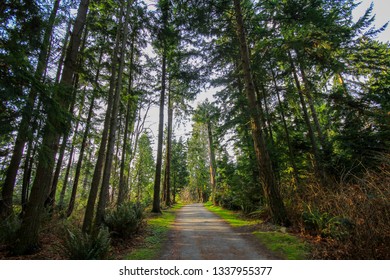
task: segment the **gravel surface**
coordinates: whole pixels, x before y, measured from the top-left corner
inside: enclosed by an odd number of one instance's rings
[[[206,260],[210,259],[219,260],[250,260],[275,259],[270,252],[268,252],[260,245],[253,240],[253,236],[250,234],[241,233],[234,229],[215,214],[209,211],[201,204],[191,204],[180,209],[177,214],[173,229],[170,233],[164,252],[160,258],[164,260]]]

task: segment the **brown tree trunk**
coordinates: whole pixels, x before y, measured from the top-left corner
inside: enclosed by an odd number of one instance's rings
[[[322,131],[322,129],[319,122],[316,110],[314,106],[314,104],[311,92],[312,92],[312,87],[309,80],[308,80],[305,72],[302,65],[300,63],[300,70],[305,87],[305,94],[307,98],[310,109],[314,123],[315,126],[323,149],[325,146],[324,141],[324,137]]]
[[[31,190],[30,199],[26,207],[26,211],[23,217],[21,227],[17,234],[18,240],[13,249],[14,254],[23,254],[38,248],[38,236],[41,223],[41,216],[43,212],[44,203],[50,189],[50,184],[54,166],[55,156],[57,152],[59,140],[62,133],[63,129],[69,125],[69,120],[60,114],[57,109],[62,108],[67,112],[70,104],[72,89],[72,79],[77,66],[77,58],[81,41],[82,31],[84,27],[89,4],[89,0],[81,0],[78,12],[68,48],[63,72],[61,80],[62,89],[54,92],[54,101],[59,107],[52,107],[48,108],[48,116],[43,135],[42,145],[38,157],[39,158],[35,179]]]
[[[111,72],[110,85],[108,95],[106,114],[104,122],[104,126],[97,159],[95,166],[90,190],[83,222],[82,231],[88,233],[92,231],[92,227],[95,207],[96,199],[99,191],[99,187],[104,163],[106,156],[106,149],[108,137],[109,130],[111,121],[111,114],[113,105],[114,93],[118,60],[118,55],[120,39],[120,32],[122,25],[123,5],[121,5],[119,13],[119,20],[115,42],[115,45],[112,56],[112,65]]]
[[[63,42],[63,44],[61,54],[59,59],[58,64],[55,81],[56,85],[57,84],[60,82],[62,71],[63,66],[67,48],[68,46],[70,34],[71,33],[72,21],[73,20],[69,19],[68,25],[65,32],[66,32],[65,35]]]
[[[23,109],[22,119],[20,123],[10,163],[7,169],[2,191],[2,200],[0,200],[0,218],[9,216],[12,212],[14,188],[17,174],[23,154],[23,151],[30,132],[30,122],[34,108],[34,105],[37,99],[38,89],[34,87],[32,87],[29,93],[25,107]],[[56,0],[54,3],[45,32],[38,59],[38,62],[34,77],[38,81],[42,81],[42,79],[47,63],[48,52],[50,44],[50,39],[52,34],[54,23],[60,3],[60,0]]]
[[[129,76],[128,82],[129,84],[127,93],[129,97],[127,103],[125,125],[123,144],[121,159],[120,173],[119,180],[119,189],[118,193],[117,208],[124,202],[127,192],[127,187],[125,175],[125,170],[127,155],[127,151],[129,128],[132,116],[134,116],[134,108],[133,103],[135,103],[132,97],[132,89],[133,71],[135,40],[135,31],[133,31],[130,50]]]
[[[272,168],[272,165],[266,145],[259,118],[259,114],[256,103],[256,97],[251,68],[248,49],[245,32],[240,0],[234,0],[235,15],[237,24],[237,34],[239,38],[241,59],[247,98],[250,112],[250,119],[252,135],[257,160],[261,176],[260,180],[264,189],[264,193],[269,204],[270,212],[275,223],[286,225],[290,224],[287,215]]]
[[[160,204],[160,190],[162,167],[162,155],[163,141],[164,119],[164,105],[165,101],[166,81],[166,75],[167,53],[167,41],[163,34],[162,43],[163,50],[162,59],[162,65],[161,88],[160,100],[159,117],[159,126],[158,139],[157,152],[156,167],[154,187],[152,213],[161,213]],[[165,32],[167,28],[168,22],[169,4],[168,1],[162,9],[163,32]]]
[[[290,162],[293,169],[293,173],[296,185],[299,186],[300,181],[299,179],[299,175],[297,167],[295,163],[295,158],[293,149],[291,143],[290,135],[287,124],[284,110],[283,105],[281,101],[280,94],[277,83],[274,71],[271,68],[272,77],[276,93],[281,114],[281,117],[286,137],[287,145],[288,145],[289,155]]]
[[[211,121],[209,116],[207,116],[207,121],[206,126],[207,124],[208,140],[208,148],[210,163],[209,169],[210,173],[210,182],[212,189],[212,201],[215,206],[217,204],[216,197],[216,193],[217,189],[216,184],[216,166],[215,153],[213,140],[212,129]]]
[[[121,46],[120,60],[118,74],[118,79],[116,83],[114,100],[113,101],[112,113],[110,127],[108,142],[107,147],[107,152],[103,174],[102,182],[98,204],[96,214],[95,224],[97,227],[100,226],[103,221],[107,200],[107,192],[109,189],[109,183],[111,174],[111,170],[115,145],[119,106],[120,101],[120,97],[122,86],[123,73],[125,58],[125,51],[127,40],[128,28],[128,24],[130,16],[130,11],[133,0],[128,0],[126,10],[125,21],[123,27],[123,36]]]
[[[55,171],[53,175],[51,183],[51,188],[48,197],[45,202],[45,207],[51,211],[54,209],[55,204],[55,200],[57,189],[58,182],[63,165],[63,161],[68,140],[69,133],[68,128],[67,128],[62,138],[62,141],[59,153],[57,160]],[[66,187],[67,176],[65,176],[65,178],[60,195],[60,202],[61,208],[63,205],[63,201],[65,193]],[[75,97],[74,95],[69,113],[73,114],[74,107],[75,103]],[[70,155],[70,159],[72,157],[73,151],[73,145],[71,151]],[[68,171],[67,174],[68,176]]]
[[[166,151],[165,170],[164,179],[165,201],[165,205],[169,207],[171,204],[171,168],[172,146],[172,138],[173,116],[173,108],[172,93],[170,89],[168,91],[168,117],[167,142]]]
[[[293,76],[297,89],[302,109],[304,118],[305,121],[308,129],[309,136],[311,143],[312,153],[314,157],[314,171],[318,179],[319,177],[322,182],[323,178],[323,175],[321,169],[321,163],[317,142],[315,137],[314,132],[310,119],[307,108],[306,103],[301,85],[297,73],[292,57],[290,52],[288,52],[288,54],[290,61],[291,68]]]
[[[162,164],[162,154],[163,138],[164,116],[164,106],[165,96],[166,64],[166,55],[164,49],[162,68],[162,82],[160,100],[159,127],[157,152],[156,169],[154,187],[153,204],[152,213],[161,213],[160,204],[160,186],[161,182]]]
[[[74,207],[75,201],[78,185],[79,180],[86,146],[89,134],[94,106],[96,92],[94,91],[91,98],[90,102],[91,102],[88,112],[85,129],[80,150],[76,168],[74,182],[73,180],[72,192],[67,211],[67,218],[72,214]],[[98,62],[97,70],[94,83],[96,86],[100,75],[101,65],[103,54],[103,48],[101,50]]]

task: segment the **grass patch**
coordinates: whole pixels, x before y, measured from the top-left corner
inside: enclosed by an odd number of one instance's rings
[[[285,233],[274,231],[255,231],[253,233],[262,244],[268,249],[276,253],[285,259],[292,260],[301,260],[306,259],[309,254],[309,248],[302,240],[295,236]],[[249,219],[244,218],[240,213],[224,209],[218,206],[214,206],[210,201],[204,204],[206,208],[219,216],[224,220],[234,227],[241,227],[254,225],[263,223],[261,220]]]
[[[133,250],[130,254],[125,257],[125,259],[132,260],[152,260],[157,258],[168,236],[168,233],[174,220],[175,220],[176,214],[175,212],[183,206],[183,204],[178,203],[168,210],[164,211],[162,215],[155,216],[147,218],[147,230],[148,234],[145,239],[143,243],[137,249]]]
[[[221,217],[224,220],[234,227],[240,227],[254,225],[262,222],[260,220],[246,219],[241,216],[239,212],[230,211],[218,206],[214,206],[211,202],[208,202],[203,205],[207,208],[207,209]]]
[[[253,234],[270,250],[278,253],[282,255],[285,259],[292,260],[303,260],[307,258],[308,253],[308,248],[306,244],[298,238],[292,235],[279,232],[254,232]]]

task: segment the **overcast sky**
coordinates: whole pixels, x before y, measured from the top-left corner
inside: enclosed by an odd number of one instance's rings
[[[357,8],[355,10],[354,15],[357,19],[358,18],[362,15],[372,2],[374,3],[374,7],[373,12],[375,15],[375,26],[379,28],[380,27],[390,20],[389,12],[390,10],[390,0],[361,0],[362,4]],[[386,42],[390,41],[390,27],[388,27],[384,32],[379,35],[377,39],[381,41]]]

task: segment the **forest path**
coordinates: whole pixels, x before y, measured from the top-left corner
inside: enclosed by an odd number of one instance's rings
[[[251,260],[270,259],[275,259],[270,252],[268,252],[256,242],[250,238],[252,235],[241,233],[235,230],[219,217],[205,208],[202,204],[191,204],[183,207],[178,211],[173,228],[170,233],[164,252],[160,259],[169,260],[205,260],[209,259],[222,260],[241,260],[246,259]]]

